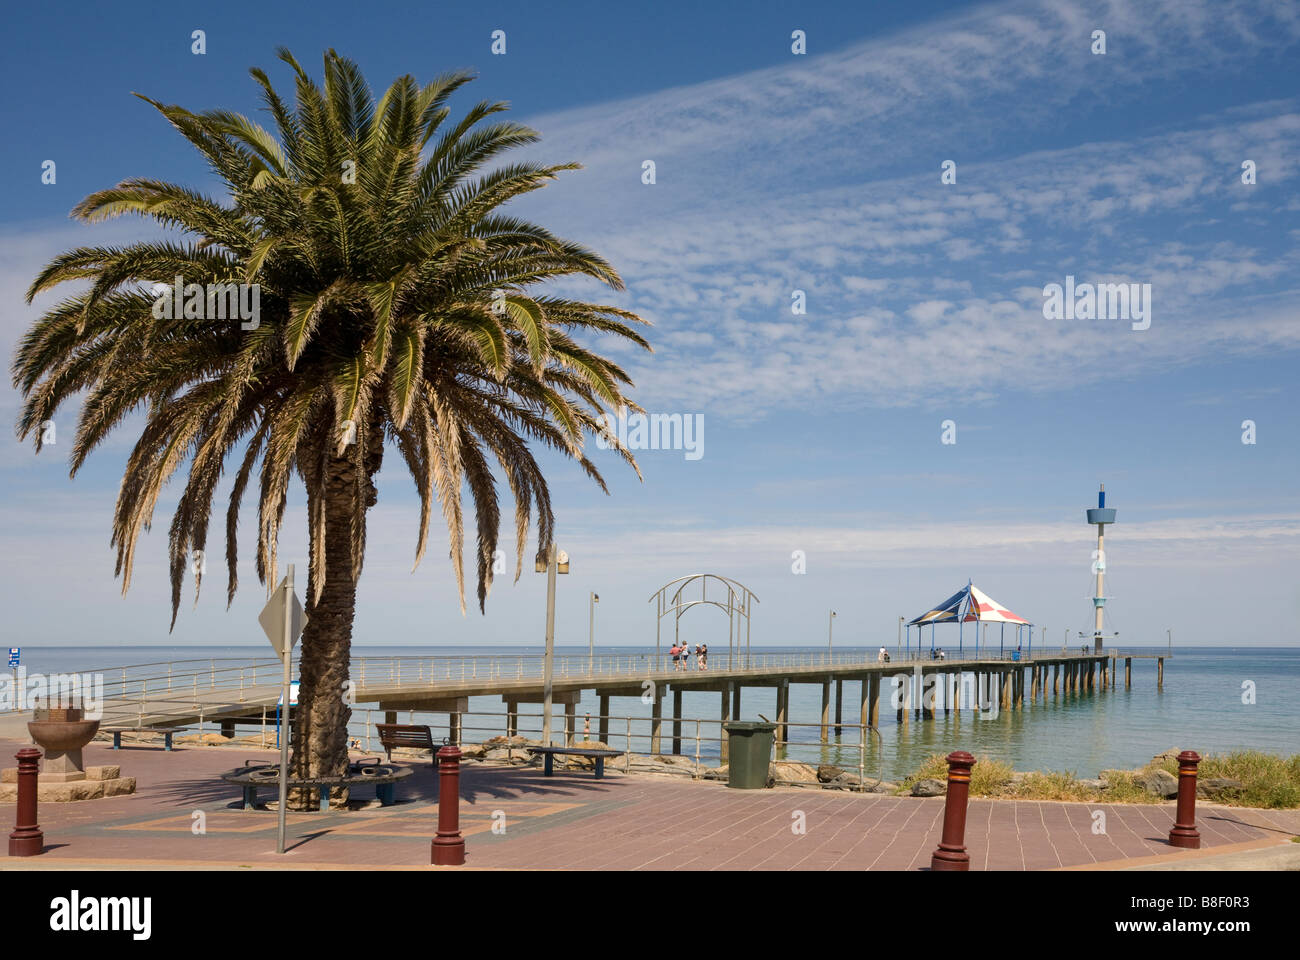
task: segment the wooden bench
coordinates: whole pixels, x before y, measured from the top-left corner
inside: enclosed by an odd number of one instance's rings
[[[132,727],[101,727],[98,732],[105,733],[111,733],[113,737],[113,745],[111,749],[116,750],[121,750],[121,735],[125,732],[147,732],[164,734],[164,751],[173,751],[173,735],[183,731],[184,728],[158,727],[146,727],[142,728]]]
[[[391,753],[394,748],[426,749],[431,750],[433,766],[438,767],[437,751],[442,747],[449,744],[450,740],[445,738],[439,743],[435,743],[429,725],[376,724],[381,744],[389,761],[391,761]]]
[[[595,759],[595,768],[594,779],[600,779],[604,778],[604,762],[607,757],[613,758],[623,756],[622,751],[571,747],[539,746],[527,747],[527,752],[534,755],[542,755],[544,759],[544,776],[553,776],[553,757],[557,755],[589,757]]]

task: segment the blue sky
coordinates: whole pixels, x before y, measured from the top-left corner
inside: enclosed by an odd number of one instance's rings
[[[273,49],[286,44],[309,66],[327,46],[357,60],[377,89],[407,71],[423,81],[448,68],[472,67],[480,77],[454,105],[500,97],[545,138],[530,153],[586,166],[519,205],[521,212],[608,255],[628,283],[618,302],[653,320],[654,356],[626,355],[647,411],[703,416],[704,457],[688,462],[681,451],[642,451],[643,483],[604,454],[612,495],[606,498],[568,465],[550,462],[561,544],[573,557],[573,573],[560,583],[560,642],[586,642],[588,590],[599,591],[598,643],[652,642],[651,593],[683,573],[716,572],[744,581],[758,594],[754,643],[824,644],[827,609],[837,609],[837,643],[893,641],[898,615],[915,616],[970,579],[1053,637],[1090,626],[1091,534],[1082,517],[1103,480],[1120,521],[1108,534],[1111,628],[1127,643],[1234,644],[1296,642],[1300,540],[1297,288],[1300,284],[1300,7],[1270,3],[1173,0],[1161,3],[1025,2],[982,4],[494,4],[467,11],[451,5],[231,4],[191,11],[152,3],[12,12],[3,61],[11,137],[0,161],[0,340],[6,352],[49,297],[28,308],[20,296],[41,264],[66,247],[151,236],[142,221],[79,227],[66,214],[83,195],[129,176],[153,176],[215,190],[197,155],[131,90],[191,108],[258,109],[250,65],[288,83]],[[228,612],[223,589],[209,589],[169,636],[164,534],[146,539],[129,596],[120,598],[108,544],[111,505],[132,435],[130,425],[70,482],[62,443],[37,457],[12,439],[1,448],[0,555],[11,643],[261,643],[249,527],[244,533],[242,591]],[[394,456],[381,477],[354,633],[358,643],[540,643],[543,578],[497,582],[485,616],[460,614],[449,569],[436,543],[413,574],[415,495]],[[1042,288],[1070,275],[1082,282],[1151,283],[1151,327],[1134,331],[1127,320],[1044,320]],[[299,495],[280,554],[304,567]],[[699,611],[682,623],[692,637],[717,643],[726,625]],[[18,397],[4,385],[0,413],[12,423]],[[192,30],[206,31],[206,55],[190,53]],[[57,162],[57,184],[41,184],[41,163]],[[791,53],[793,30],[806,31],[807,54]],[[806,293],[807,314],[791,313],[792,290]],[[955,421],[957,443],[941,444],[942,421]],[[506,31],[506,55],[489,52],[496,29]],[[1090,52],[1096,29],[1106,31],[1106,55]],[[61,440],[75,429],[70,408],[58,420]],[[793,551],[806,553],[807,574],[791,573]],[[1240,442],[1245,419],[1256,422],[1257,443]],[[643,161],[655,161],[656,183],[642,184]],[[1257,183],[1241,183],[1245,160],[1255,162]],[[946,160],[956,163],[956,183],[940,182]]]

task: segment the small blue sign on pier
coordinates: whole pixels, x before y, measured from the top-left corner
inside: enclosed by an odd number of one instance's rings
[[[20,665],[20,658],[21,648],[8,648],[8,666],[12,667],[16,667]]]

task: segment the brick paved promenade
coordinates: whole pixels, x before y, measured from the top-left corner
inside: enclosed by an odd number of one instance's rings
[[[710,869],[913,870],[927,867],[938,839],[944,800],[902,798],[789,788],[746,792],[684,778],[611,774],[602,782],[585,773],[560,773],[547,780],[538,769],[464,763],[462,777],[462,828],[468,844],[468,867],[520,869]],[[215,778],[248,759],[273,760],[274,752],[233,748],[123,749],[94,744],[86,748],[86,764],[118,764],[139,782],[135,796],[41,806],[39,819],[46,836],[46,854],[22,860],[0,856],[0,869],[74,867],[427,867],[437,816],[435,779],[426,761],[400,789],[398,805],[361,811],[289,814],[289,854],[275,855],[276,814],[238,809],[239,790]],[[1197,815],[1204,850],[1175,853],[1165,842],[1174,814],[1174,805],[1092,805],[1075,803],[971,800],[966,836],[973,869],[1113,868],[1275,846],[1300,833],[1300,811],[1265,811],[1200,804]],[[0,741],[0,764],[11,766],[19,743]],[[11,830],[15,806],[0,803],[0,828]],[[1093,835],[1093,809],[1106,813],[1106,834]],[[206,815],[206,835],[193,833],[196,810]],[[801,810],[806,833],[791,830]],[[504,821],[504,834],[493,833],[492,824]]]

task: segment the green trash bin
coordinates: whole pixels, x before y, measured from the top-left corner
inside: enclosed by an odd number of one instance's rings
[[[743,789],[761,789],[767,786],[769,766],[774,739],[776,724],[764,722],[736,722],[723,723],[723,728],[728,737],[729,764],[727,787]]]

